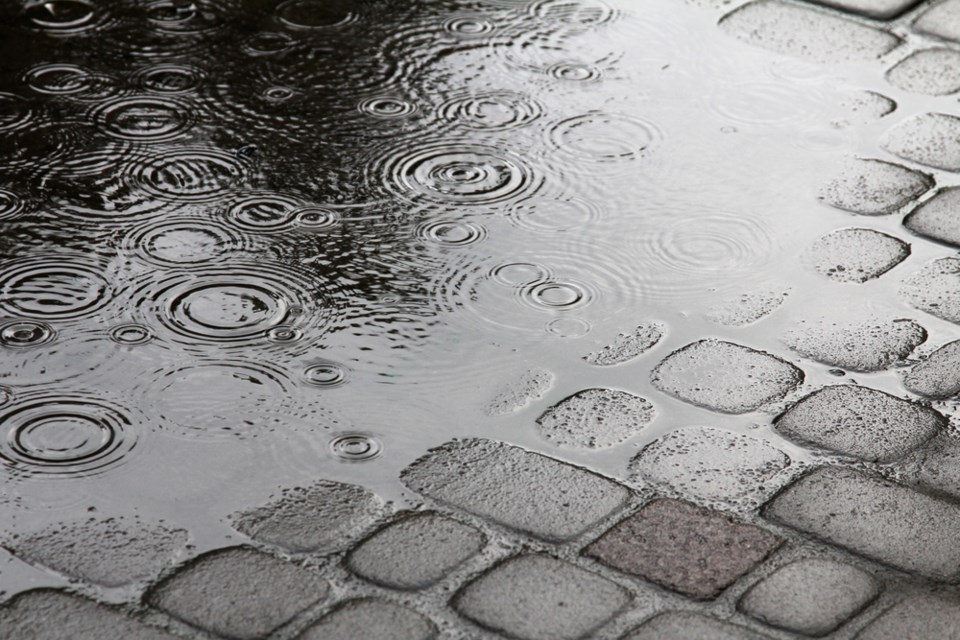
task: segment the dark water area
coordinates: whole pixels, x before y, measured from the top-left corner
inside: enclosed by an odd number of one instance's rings
[[[12,537],[88,516],[137,518],[184,530],[196,551],[237,542],[228,515],[263,503],[281,488],[326,479],[360,484],[403,507],[419,501],[397,481],[399,472],[429,448],[463,435],[515,443],[626,480],[629,462],[642,447],[680,426],[710,426],[767,439],[798,462],[814,454],[772,432],[770,418],[809,389],[838,382],[837,368],[791,352],[791,334],[809,323],[913,317],[918,314],[896,293],[903,275],[850,286],[829,280],[811,266],[808,248],[830,231],[851,225],[907,238],[897,216],[847,219],[816,196],[850,157],[885,157],[877,142],[892,125],[924,111],[953,108],[955,98],[920,98],[892,89],[879,63],[817,65],[749,46],[717,29],[717,20],[735,4],[668,0],[192,1],[53,1],[0,4],[0,466],[2,534]],[[675,349],[704,338],[719,338],[776,354],[803,368],[805,385],[779,403],[735,416],[691,406],[655,388],[650,371]],[[643,398],[647,424],[624,438],[587,446],[545,436],[536,419],[567,396],[593,388],[622,390]],[[588,356],[641,326],[658,326],[659,339],[640,358],[602,367]],[[2,552],[0,590],[7,594],[66,581]],[[896,372],[846,374],[877,389],[902,393]],[[944,248],[915,242],[902,274],[912,274]],[[930,345],[957,338],[955,324],[925,316]],[[896,112],[870,113],[867,91],[896,97]]]

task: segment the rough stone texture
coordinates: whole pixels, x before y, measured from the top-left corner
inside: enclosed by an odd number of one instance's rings
[[[912,451],[937,434],[946,424],[945,418],[934,410],[873,389],[852,385],[840,385],[823,388],[805,397],[776,419],[774,427],[779,433],[793,440],[871,461],[889,462],[897,459]]]
[[[880,145],[888,151],[903,158],[925,165],[952,171],[960,171],[960,118],[942,113],[928,113],[915,116],[898,124],[886,133]]]
[[[55,590],[41,589],[20,593],[8,604],[0,608],[0,637],[9,640],[101,640],[112,639],[135,640],[175,640],[176,637],[160,629],[148,626],[113,609],[86,599]]]
[[[754,631],[744,626],[720,620],[711,616],[689,611],[673,611],[656,615],[622,638],[622,640],[768,640],[769,636]]]
[[[354,549],[347,558],[347,565],[351,571],[371,581],[388,587],[400,589],[419,589],[429,587],[446,576],[449,572],[481,550],[486,541],[484,535],[473,527],[438,514],[424,513],[404,517],[377,532]]]
[[[852,121],[856,123],[867,124],[880,119],[895,111],[897,106],[895,101],[881,94],[871,91],[859,90],[849,94],[841,101],[840,105],[848,114],[847,122]]]
[[[784,334],[783,341],[793,350],[804,356],[829,365],[855,371],[876,371],[888,368],[906,359],[927,337],[927,331],[914,321],[907,319],[896,319],[864,322],[858,321],[844,321],[834,322],[820,321],[807,323],[802,321]]]
[[[918,484],[933,492],[946,494],[955,499],[960,498],[960,441],[955,436],[945,433],[932,440],[899,463],[897,467],[906,481]]]
[[[60,523],[33,533],[14,537],[5,541],[4,547],[26,562],[42,565],[68,576],[107,587],[118,587],[128,583],[153,577],[179,557],[188,539],[187,532],[157,524],[144,524],[134,519],[118,518],[90,518],[85,520]]]
[[[882,275],[904,260],[910,253],[910,246],[897,238],[870,229],[848,228],[834,231],[816,240],[805,252],[804,259],[811,264],[816,271],[834,281],[845,283],[862,283]]]
[[[484,439],[453,440],[430,452],[402,472],[401,479],[411,489],[439,501],[492,520],[500,524],[549,540],[559,541],[572,539],[594,524],[621,508],[629,497],[629,490],[608,479],[583,469],[516,447]]]
[[[858,214],[875,216],[893,213],[930,189],[934,184],[933,179],[927,175],[896,164],[873,159],[852,158],[846,161],[841,167],[837,175],[820,189],[819,198],[832,206]]]
[[[630,596],[622,587],[596,574],[561,560],[542,555],[524,555],[507,560],[464,587],[454,600],[454,606],[460,614],[487,628],[524,640],[572,640],[585,637],[610,619],[630,601]]]
[[[587,363],[597,366],[609,366],[623,363],[641,355],[658,343],[665,333],[665,327],[659,322],[646,322],[639,325],[630,333],[622,333],[613,341],[599,350],[582,357]]]
[[[548,410],[538,418],[537,422],[541,435],[555,444],[586,448],[602,448],[614,446],[634,436],[652,421],[656,414],[653,405],[644,398],[622,391],[611,389],[587,389],[570,396]]]
[[[555,381],[555,375],[546,369],[534,368],[525,372],[516,380],[502,387],[496,394],[493,400],[486,405],[486,414],[494,416],[505,415],[522,410],[545,395],[552,387]]]
[[[253,640],[266,636],[301,612],[324,599],[329,590],[326,582],[314,571],[249,548],[235,547],[208,553],[191,562],[149,592],[146,598],[149,604],[187,623],[209,632],[240,640]]]
[[[956,535],[960,522],[960,507],[953,503],[938,499],[872,475],[849,468],[821,467],[804,476],[772,500],[764,509],[766,517],[862,555],[909,572],[915,572],[936,580],[951,582],[960,582],[960,539]]]
[[[437,636],[437,628],[428,618],[413,610],[397,604],[377,599],[356,599],[344,603],[328,614],[298,637],[298,640],[357,640],[363,638],[382,640],[428,640]]]
[[[711,500],[736,500],[755,495],[789,464],[790,460],[786,455],[764,441],[737,433],[708,427],[688,427],[671,432],[648,445],[629,463],[633,476],[655,485],[665,485],[691,496]]]
[[[383,513],[383,503],[377,496],[358,486],[327,481],[321,481],[305,488],[296,488],[284,490],[281,497],[261,507],[235,514],[231,518],[234,528],[254,540],[276,545],[295,552],[319,552],[335,550],[344,546]]]
[[[786,395],[802,382],[804,376],[802,371],[791,364],[772,355],[733,343],[715,340],[703,340],[688,345],[669,355],[653,371],[651,381],[657,389],[695,405],[726,413],[744,413],[755,410]]]
[[[857,14],[874,19],[887,20],[899,15],[920,2],[922,0],[811,0],[817,3],[851,13]]]
[[[932,198],[910,213],[904,220],[904,225],[914,233],[956,247],[960,246],[960,188],[948,188],[940,191]]]
[[[882,584],[871,575],[851,565],[824,559],[803,559],[782,567],[753,586],[740,600],[739,607],[743,612],[767,624],[800,634],[819,637],[828,634],[855,615],[879,595]]]
[[[906,91],[930,95],[946,95],[960,90],[960,52],[943,48],[935,48],[917,51],[894,66],[887,73],[887,80],[895,86]]]
[[[825,63],[836,63],[873,60],[888,52],[900,44],[900,39],[893,34],[826,12],[776,0],[757,0],[737,9],[723,18],[719,24],[722,30],[751,44],[782,53],[798,56]]]
[[[935,3],[914,22],[913,28],[922,33],[942,38],[947,40],[960,41],[960,0],[946,0],[945,2]]]
[[[584,554],[624,572],[635,575],[692,598],[702,600],[715,598],[727,587],[762,561],[780,545],[782,539],[763,529],[735,522],[718,512],[673,499],[655,499],[639,511],[623,520],[586,548]]]
[[[744,326],[757,321],[770,314],[782,304],[790,287],[785,286],[778,290],[768,289],[745,293],[734,299],[729,300],[714,307],[707,313],[707,319],[715,323],[728,326]]]
[[[960,341],[955,341],[944,345],[928,356],[925,360],[914,366],[904,378],[904,385],[910,392],[930,398],[939,399],[949,398],[960,393]]]
[[[906,598],[883,613],[868,625],[856,636],[856,640],[908,640],[917,639],[960,640],[960,602],[944,600],[930,596],[917,595]]]
[[[942,258],[928,263],[918,272],[905,280],[900,290],[900,294],[909,304],[922,311],[951,322],[960,323],[960,288],[956,285],[960,277],[960,258]]]

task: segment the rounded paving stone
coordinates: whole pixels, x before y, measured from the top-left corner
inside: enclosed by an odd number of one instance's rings
[[[653,405],[646,399],[626,392],[612,389],[587,389],[570,396],[548,410],[537,419],[538,428],[542,436],[555,444],[594,449],[615,446],[634,436],[654,419],[655,413]]]
[[[540,368],[533,368],[521,374],[518,379],[503,386],[486,406],[487,415],[497,416],[510,414],[521,410],[543,397],[553,386],[556,376],[548,370]]]
[[[784,334],[783,340],[791,349],[804,356],[832,366],[855,371],[876,371],[888,368],[906,359],[927,337],[926,329],[908,318],[880,321],[840,321],[831,323],[824,320],[813,322],[800,322]]]
[[[820,189],[819,198],[834,207],[863,215],[883,215],[893,213],[930,189],[934,183],[930,176],[896,164],[873,159],[852,158],[848,160],[842,165],[838,174]]]
[[[305,631],[297,640],[356,640],[364,638],[379,640],[428,640],[437,636],[437,628],[428,618],[413,610],[400,605],[382,600],[369,598],[352,600],[339,606]]]
[[[900,295],[915,308],[950,322],[960,323],[960,288],[956,285],[960,277],[960,258],[942,258],[929,263],[916,273],[905,280],[900,289]]]
[[[899,15],[922,0],[811,0],[817,3],[847,12],[861,15],[865,17],[883,20],[887,20]]]
[[[932,167],[953,171],[960,171],[960,118],[942,113],[927,113],[915,116],[899,123],[886,133],[881,142],[881,147],[899,157]]]
[[[769,640],[769,636],[752,630],[740,625],[720,620],[711,616],[689,611],[672,611],[656,615],[625,636],[620,640]]]
[[[913,595],[902,600],[876,618],[855,636],[856,640],[910,640],[915,639],[960,640],[960,602],[942,599],[927,595]]]
[[[665,327],[661,323],[653,322],[649,322],[638,325],[631,333],[622,333],[613,341],[599,350],[582,357],[585,362],[596,366],[609,366],[623,363],[638,357],[657,344],[664,335]]]
[[[936,48],[916,51],[886,72],[888,81],[895,86],[906,91],[929,95],[946,95],[960,90],[960,52],[943,48]]]
[[[836,282],[849,283],[862,283],[882,275],[904,260],[910,253],[910,245],[897,238],[870,229],[856,228],[847,228],[832,232],[816,240],[804,253],[803,258],[819,273]]]
[[[957,395],[960,391],[960,341],[954,341],[942,346],[910,370],[904,378],[904,386],[912,393],[934,399],[944,399]]]
[[[946,0],[942,2],[932,4],[913,24],[914,29],[923,33],[948,40],[960,41],[960,0]]]
[[[949,188],[938,191],[936,195],[918,207],[905,218],[903,223],[905,227],[915,234],[956,247],[960,247],[960,188]]]

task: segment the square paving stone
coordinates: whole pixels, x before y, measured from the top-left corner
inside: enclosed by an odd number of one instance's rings
[[[782,567],[753,586],[740,600],[739,607],[741,611],[767,624],[800,634],[818,637],[828,634],[854,616],[878,596],[882,587],[881,583],[871,575],[851,565],[830,560],[814,558],[799,560]]]
[[[636,513],[620,522],[584,550],[584,554],[626,573],[635,575],[692,598],[703,600],[715,598],[732,583],[751,570],[783,542],[779,537],[761,528],[736,522],[718,512],[677,500],[658,499],[649,503]]]
[[[789,439],[870,461],[891,462],[909,453],[934,436],[946,426],[946,419],[933,409],[869,388],[852,385],[838,385],[823,388],[803,398],[775,420],[774,429]]]
[[[855,636],[856,640],[960,640],[960,602],[946,600],[924,595],[916,595],[905,599],[884,612]]]
[[[960,0],[947,0],[943,2],[935,3],[914,22],[913,28],[920,32],[947,40],[960,41]]]
[[[888,20],[897,16],[919,3],[922,0],[811,0],[818,4],[875,19]]]
[[[411,489],[436,500],[512,528],[550,541],[565,541],[576,537],[593,525],[623,507],[630,494],[626,488],[606,478],[581,468],[510,445],[483,439],[466,439],[451,441],[431,451],[402,472],[401,479]]]
[[[40,589],[17,594],[12,601],[0,608],[0,638],[11,640],[175,640],[180,636],[174,636],[160,629],[146,625],[112,608],[58,590]]]
[[[942,113],[927,113],[912,117],[894,126],[882,138],[880,144],[886,150],[902,158],[928,166],[951,171],[960,171],[960,118]]]
[[[409,608],[390,602],[372,598],[352,600],[339,606],[305,631],[297,640],[428,640],[437,636],[437,628],[428,618]]]
[[[904,385],[907,390],[918,395],[936,399],[944,399],[957,395],[960,391],[960,341],[954,341],[946,344],[939,348],[918,364],[914,366],[904,378]]]
[[[346,562],[349,569],[361,577],[384,586],[399,589],[420,589],[428,587],[439,581],[455,568],[480,551],[486,542],[485,536],[473,527],[439,514],[423,513],[404,517],[382,529],[356,547],[349,555]]]
[[[820,189],[819,198],[834,207],[859,214],[873,216],[893,213],[911,202],[934,186],[934,180],[928,175],[893,163],[872,159],[853,158],[844,162],[837,175]]]
[[[752,630],[744,626],[720,620],[714,617],[694,612],[682,611],[673,611],[659,614],[648,620],[639,627],[622,638],[622,640],[769,640],[769,636]]]
[[[804,261],[810,263],[817,272],[836,282],[860,284],[883,275],[910,255],[910,245],[897,238],[871,229],[855,228],[847,228],[834,231],[816,240],[803,254]]]
[[[716,340],[704,340],[687,345],[667,356],[652,372],[651,381],[654,387],[668,394],[695,405],[721,412],[736,414],[750,412],[781,398],[794,389],[803,381],[804,375],[800,369],[773,355],[733,343]]]
[[[148,593],[146,599],[149,604],[187,623],[214,634],[237,640],[253,640],[264,637],[309,607],[326,598],[329,587],[317,572],[246,547],[234,547],[210,552],[189,563]]]
[[[644,398],[621,390],[601,388],[583,390],[566,398],[543,413],[537,420],[538,429],[544,438],[559,445],[593,449],[615,446],[636,435],[655,418],[656,413],[652,404]]]
[[[917,51],[898,63],[887,72],[887,80],[895,86],[906,91],[929,95],[945,95],[957,92],[960,88],[960,52],[943,48],[934,48]]]
[[[837,467],[821,467],[804,476],[778,495],[765,506],[764,514],[767,518],[896,568],[940,581],[955,583],[960,581],[960,506],[854,469]]]
[[[935,196],[918,207],[905,218],[903,223],[906,228],[918,235],[955,247],[960,247],[960,188],[949,188],[938,191]]]
[[[521,640],[573,640],[586,637],[594,630],[604,624],[631,601],[628,591],[608,579],[564,561],[543,555],[524,555],[507,560],[465,586],[454,600],[453,605],[460,614],[482,626]]]

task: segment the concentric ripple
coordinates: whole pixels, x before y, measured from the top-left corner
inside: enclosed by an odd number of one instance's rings
[[[281,194],[269,192],[244,194],[227,209],[227,221],[232,225],[244,230],[264,233],[277,231],[290,226],[295,220],[295,215],[298,209],[302,206],[302,202],[295,198]]]
[[[443,25],[444,30],[459,37],[478,38],[488,35],[496,30],[496,25],[492,22],[479,15],[462,15],[452,17],[446,20]]]
[[[470,245],[482,241],[487,235],[486,228],[481,224],[470,221],[448,221],[438,220],[421,224],[417,229],[417,235],[424,239],[442,246],[457,247]]]
[[[370,460],[379,456],[382,450],[382,443],[372,435],[361,433],[341,433],[333,437],[330,442],[330,450],[336,457],[349,462],[358,462]]]
[[[72,64],[55,63],[53,64],[42,64],[29,69],[24,76],[25,84],[36,92],[51,95],[68,95],[81,93],[90,89],[95,81],[95,75],[90,71],[80,66]]]
[[[208,2],[204,3],[178,0],[157,0],[148,4],[145,11],[147,19],[152,26],[159,31],[172,34],[197,34],[215,29],[223,24],[223,19],[218,8],[213,6]]]
[[[94,4],[78,0],[38,0],[28,4],[24,10],[24,16],[30,26],[53,33],[72,33],[89,29],[98,26],[103,17],[98,12]]]
[[[118,344],[125,345],[139,345],[146,344],[152,341],[155,337],[151,329],[147,326],[135,323],[125,323],[111,328],[109,332],[110,339]]]
[[[507,215],[511,221],[519,227],[536,232],[563,232],[585,227],[599,220],[601,216],[599,205],[594,202],[573,197],[557,197],[537,196],[514,203],[508,210]]]
[[[390,96],[375,96],[362,100],[358,105],[358,110],[362,113],[379,118],[388,119],[402,118],[413,114],[418,111],[417,105],[401,98]]]
[[[212,262],[246,248],[248,244],[239,233],[217,222],[204,218],[165,219],[159,222],[153,221],[133,230],[121,241],[124,249],[150,263],[165,267],[191,265]]]
[[[33,112],[28,102],[20,96],[13,94],[4,92],[0,92],[0,132],[8,131],[28,126],[33,118]]]
[[[11,315],[42,320],[75,318],[92,314],[107,304],[111,297],[111,287],[105,277],[103,268],[99,265],[81,257],[53,256],[49,259],[28,259],[8,263],[0,272],[0,308]]]
[[[661,138],[659,131],[655,126],[637,118],[620,114],[612,114],[594,111],[561,121],[550,129],[550,140],[558,150],[575,158],[578,162],[603,163],[616,163],[638,159],[651,153]]]
[[[49,325],[42,322],[26,320],[18,320],[0,324],[0,344],[6,347],[15,348],[27,348],[37,346],[52,341],[56,336],[55,330]]]
[[[101,131],[111,136],[132,141],[161,141],[176,138],[191,127],[193,123],[189,105],[168,98],[145,96],[131,96],[116,99],[99,105],[93,112],[93,119]]]
[[[475,129],[500,131],[522,127],[530,124],[540,118],[543,112],[542,105],[530,97],[520,93],[505,91],[498,91],[451,99],[439,109],[442,117],[455,124]]]
[[[601,0],[537,0],[530,5],[529,11],[532,15],[545,20],[562,23],[569,26],[592,27],[606,24],[616,19],[619,15],[616,9]]]
[[[131,78],[133,84],[146,91],[164,94],[186,94],[194,92],[205,80],[205,73],[198,68],[192,66],[180,64],[156,64],[139,69]]]
[[[599,80],[604,77],[604,71],[600,66],[588,63],[577,61],[565,61],[552,64],[545,69],[546,74],[558,80],[580,82],[591,82]]]
[[[298,29],[319,29],[343,26],[355,21],[357,17],[353,10],[353,4],[348,0],[288,0],[279,5],[276,10],[277,19],[285,26]]]
[[[0,188],[0,220],[7,220],[15,217],[24,209],[24,204],[21,198],[16,194],[9,190]]]
[[[298,211],[295,217],[295,221],[298,226],[305,229],[316,230],[328,229],[337,225],[341,221],[341,216],[338,212],[317,207],[304,207]]]
[[[133,184],[156,197],[188,201],[208,201],[221,197],[242,184],[246,180],[247,170],[237,155],[213,148],[175,149],[141,159],[128,168]]]

